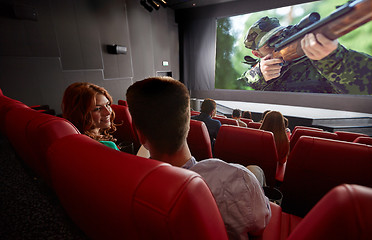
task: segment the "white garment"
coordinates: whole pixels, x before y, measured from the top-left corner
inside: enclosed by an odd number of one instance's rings
[[[209,159],[197,162],[192,158],[183,166],[200,174],[206,182],[214,196],[225,224],[229,239],[248,239],[248,233],[260,233],[268,224],[271,217],[271,211],[268,198],[264,194],[263,190],[253,173],[243,166],[238,164],[227,163],[218,159]]]

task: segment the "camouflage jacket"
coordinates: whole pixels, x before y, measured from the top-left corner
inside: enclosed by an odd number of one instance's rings
[[[366,54],[347,49],[340,44],[338,48],[328,56],[321,60],[311,60],[305,56],[297,60],[291,62],[286,66],[282,66],[281,76],[266,82],[260,70],[259,63],[243,74],[238,80],[244,80],[250,88],[254,90],[275,91],[304,92],[320,93],[365,94],[372,94],[372,57]]]

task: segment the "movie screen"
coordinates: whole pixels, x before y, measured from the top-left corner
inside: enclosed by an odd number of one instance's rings
[[[338,39],[339,46],[328,55],[320,60],[311,60],[306,56],[275,64],[280,67],[280,77],[274,77],[266,73],[267,81],[261,71],[258,61],[265,61],[275,59],[271,55],[267,56],[265,50],[268,46],[257,49],[257,45],[262,44],[256,40],[263,36],[261,29],[270,33],[270,29],[276,28],[274,17],[278,19],[281,26],[285,27],[299,23],[302,18],[313,12],[319,13],[321,20],[328,17],[339,6],[345,3],[338,0],[326,0],[313,2],[235,16],[217,19],[216,61],[215,72],[215,89],[229,89],[263,91],[299,92],[320,93],[363,95],[372,95],[372,81],[371,77],[372,67],[372,25],[371,21],[344,35]],[[247,33],[251,26],[260,19],[267,16],[271,20],[262,20],[256,27],[246,40]],[[279,35],[283,28],[279,28],[278,33],[272,30],[275,36]],[[256,54],[252,53],[252,49],[256,49]],[[247,49],[245,45],[251,48]]]

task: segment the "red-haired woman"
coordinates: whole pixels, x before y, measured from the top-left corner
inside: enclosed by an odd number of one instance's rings
[[[119,150],[115,143],[116,139],[111,134],[117,130],[114,123],[115,113],[111,110],[111,105],[113,101],[109,93],[103,88],[94,84],[85,82],[78,82],[72,84],[65,90],[61,107],[63,116],[77,127],[80,132],[114,149]]]
[[[289,152],[289,140],[286,132],[286,128],[285,121],[283,116],[280,112],[276,111],[271,111],[267,113],[266,114],[262,122],[260,129],[263,130],[272,132],[274,136],[277,151],[278,155],[278,161],[283,164],[286,162]]]

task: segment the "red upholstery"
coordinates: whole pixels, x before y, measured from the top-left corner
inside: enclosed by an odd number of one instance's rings
[[[360,137],[356,138],[353,142],[355,143],[359,143],[363,144],[370,145],[372,146],[372,138],[370,137]]]
[[[28,106],[31,108],[35,110],[49,110],[50,109],[49,105],[31,105],[33,106]]]
[[[118,105],[127,106],[128,106],[127,101],[125,100],[118,100]]]
[[[14,108],[8,111],[5,120],[6,131],[6,135],[8,139],[21,159],[34,170],[38,173],[43,172],[40,168],[40,165],[37,161],[37,157],[34,150],[31,146],[26,136],[26,128],[30,121],[35,118],[40,117],[40,115],[45,115],[27,107],[28,108]],[[47,115],[45,116],[52,117],[51,115]]]
[[[51,115],[40,113],[30,108],[14,108],[9,111],[5,120],[7,137],[17,153],[21,158],[30,168],[34,170],[36,174],[48,180],[47,170],[45,164],[45,153],[50,144],[56,139],[71,134],[75,134],[80,133],[72,124],[65,120]]]
[[[274,187],[276,174],[277,160],[277,153],[273,135],[271,132],[255,129],[226,125],[222,125],[217,136],[214,148],[214,156],[227,162],[234,163],[238,163],[244,166],[251,165],[257,165],[261,167],[265,173],[267,184]]]
[[[302,218],[300,217],[282,212],[282,210],[280,206],[274,203],[270,202],[271,211],[272,215],[269,223],[266,227],[262,235],[258,237],[253,238],[253,239],[260,240],[282,240],[286,239],[302,220]]]
[[[199,115],[201,113],[198,111],[190,111],[191,116]]]
[[[143,158],[111,149],[95,141],[84,135],[80,134],[67,136],[54,142],[47,152],[49,166],[54,188],[62,204],[74,222],[92,239],[228,239],[223,221],[215,201],[208,187],[199,175],[191,171],[166,164],[155,160]]]
[[[114,136],[117,140],[118,144],[122,142],[129,143],[133,143],[135,151],[137,151],[141,145],[138,138],[136,131],[132,123],[132,118],[130,114],[129,110],[127,106],[119,105],[112,104],[112,108],[115,113],[115,118],[114,122],[117,124],[122,124],[118,126],[117,125],[117,130],[114,134]]]
[[[306,129],[310,130],[323,131],[323,129],[314,127],[302,126],[295,126],[293,130],[293,132],[297,130],[298,129]]]
[[[366,187],[355,185],[347,185],[346,184],[334,188],[322,198],[319,202],[298,225],[291,234],[287,240],[295,240],[299,239],[304,240],[311,240],[315,239],[320,240],[338,239],[338,240],[361,239],[371,239],[372,233],[372,189]]]
[[[73,134],[80,134],[77,128],[71,123],[67,120],[62,118],[52,116],[45,114],[40,114],[39,116],[31,120],[28,124],[26,128],[26,137],[31,147],[35,154],[35,159],[29,159],[33,162],[32,165],[35,171],[41,176],[50,184],[50,178],[46,163],[46,154],[48,149],[53,142],[65,136]]]
[[[0,96],[3,96],[3,93],[0,87]]]
[[[344,141],[353,142],[356,138],[361,137],[368,137],[368,135],[360,133],[349,132],[345,131],[336,131],[334,132],[338,135],[339,139],[340,140]]]
[[[292,133],[292,136],[290,140],[290,150],[291,152],[297,142],[301,136],[310,136],[324,138],[329,139],[333,139],[337,140],[338,139],[338,135],[335,133],[331,133],[331,132],[315,130],[301,128],[299,129],[295,129],[297,130]]]
[[[283,195],[282,207],[284,211],[302,217],[329,191],[336,186],[345,183],[357,184],[372,187],[372,146],[327,139],[306,136],[302,136],[290,154],[287,163],[286,170],[281,188]]]
[[[222,123],[220,124],[223,124],[237,126],[238,126],[238,124],[237,120],[230,118],[224,117],[226,118],[222,117],[218,117],[216,116],[212,118],[218,120]]]
[[[192,155],[199,161],[200,160],[211,158],[213,157],[212,152],[210,139],[208,131],[206,126],[204,122],[190,119],[190,129],[187,138],[187,142]]]
[[[240,120],[244,122],[248,125],[248,123],[253,122],[253,120],[251,119],[244,118],[240,118]]]
[[[19,101],[13,99],[3,95],[1,96],[0,97],[0,133],[5,134],[6,129],[5,120],[7,114],[11,109],[18,108],[29,108],[28,106]]]
[[[249,128],[259,129],[261,127],[261,123],[259,122],[249,122],[247,125],[248,129]]]

